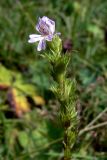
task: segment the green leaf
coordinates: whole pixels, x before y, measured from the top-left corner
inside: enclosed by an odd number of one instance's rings
[[[29,138],[26,132],[22,131],[20,133],[19,131],[18,139],[20,144],[23,148],[27,148],[29,142]]]
[[[103,30],[98,26],[94,24],[91,24],[87,26],[87,30],[95,36],[95,37],[103,39]]]

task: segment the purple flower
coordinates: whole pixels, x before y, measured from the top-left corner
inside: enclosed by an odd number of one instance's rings
[[[34,43],[38,41],[39,41],[37,49],[38,51],[45,50],[46,46],[46,40],[48,41],[52,41],[53,35],[54,37],[55,29],[55,22],[48,18],[49,17],[44,16],[41,18],[39,18],[38,23],[36,26],[36,30],[40,33],[40,35],[36,34],[33,34],[29,35],[30,40],[29,38],[28,42],[30,43]]]

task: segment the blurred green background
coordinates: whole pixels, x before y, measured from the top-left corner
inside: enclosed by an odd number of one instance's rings
[[[63,131],[58,122],[57,114],[58,110],[58,106],[57,102],[52,94],[49,90],[52,81],[49,75],[49,64],[41,58],[36,50],[36,45],[28,44],[28,38],[30,33],[36,33],[35,29],[35,25],[39,17],[46,16],[56,21],[56,31],[61,32],[61,36],[63,43],[63,54],[71,54],[71,61],[68,70],[68,78],[76,77],[77,83],[77,108],[79,123],[78,128],[79,131],[84,128],[101,113],[106,110],[107,100],[107,0],[42,0],[44,1],[36,0],[0,0],[0,160],[61,160],[63,155],[62,142]],[[73,152],[73,160],[107,160],[107,112],[103,112],[105,113],[98,119],[94,125],[105,122],[105,126],[101,127],[85,132],[78,137]]]

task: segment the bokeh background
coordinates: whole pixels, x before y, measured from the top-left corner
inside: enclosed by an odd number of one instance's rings
[[[107,104],[107,0],[42,0],[44,1],[36,0],[0,0],[0,160],[61,160],[63,155],[62,142],[61,144],[63,133],[62,128],[60,127],[57,116],[58,110],[58,104],[54,97],[49,89],[51,82],[51,78],[49,75],[49,64],[41,58],[36,50],[36,45],[28,44],[28,38],[30,33],[36,33],[35,24],[37,23],[38,17],[47,16],[56,21],[56,31],[61,32],[61,36],[63,43],[63,54],[69,54],[71,57],[71,61],[68,70],[68,77],[70,78],[75,77],[77,82],[77,108],[79,124],[78,129],[79,131],[83,129],[100,114],[100,118],[96,120],[93,125],[98,127],[84,132],[78,136],[73,152],[73,160],[107,160],[107,114],[106,110]],[[102,126],[97,126],[101,123],[105,124]]]

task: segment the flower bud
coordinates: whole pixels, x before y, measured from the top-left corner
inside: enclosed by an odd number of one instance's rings
[[[51,51],[52,49],[52,52],[59,54],[60,54],[60,53],[62,49],[62,42],[59,36],[57,35],[55,35],[52,40],[53,41],[49,42],[49,47]]]

